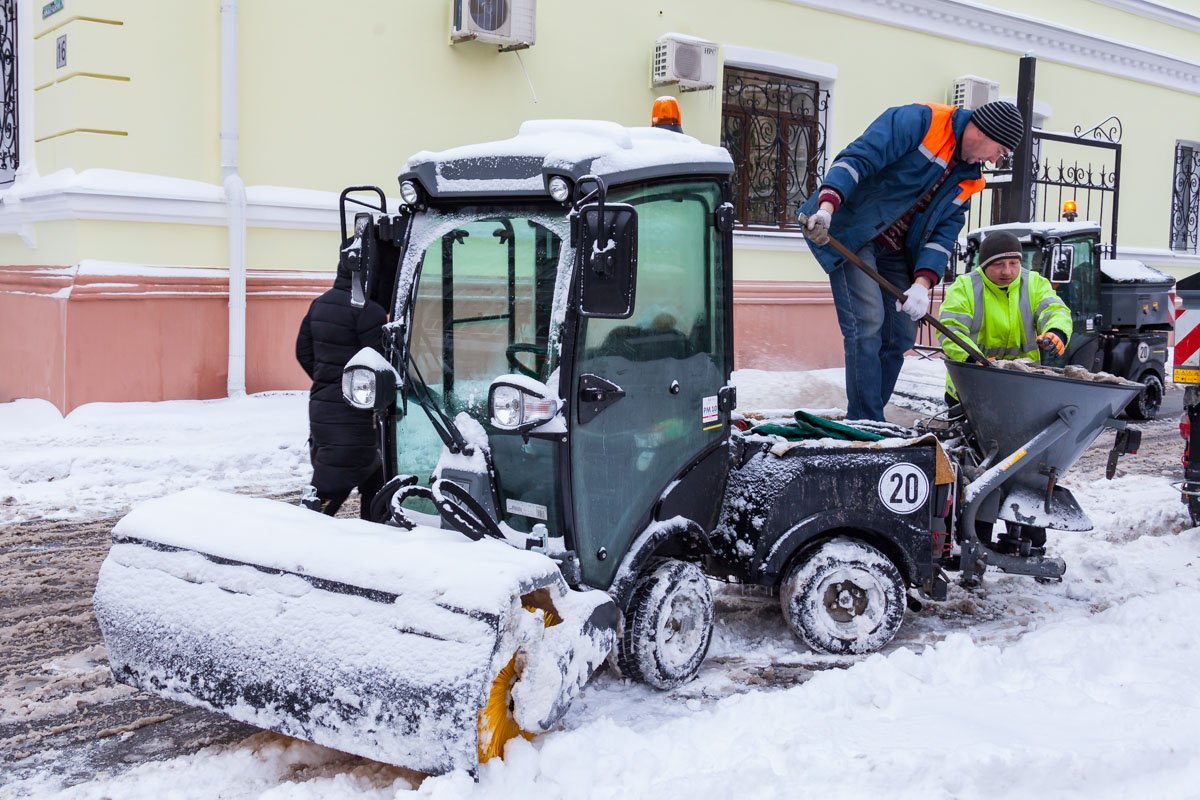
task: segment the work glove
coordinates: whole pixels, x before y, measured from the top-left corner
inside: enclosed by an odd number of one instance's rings
[[[905,292],[905,301],[896,300],[896,310],[905,312],[913,321],[919,321],[926,316],[930,307],[929,290],[920,282],[912,284]]]
[[[820,209],[800,220],[805,226],[805,237],[818,246],[826,245],[829,241],[829,228],[831,224],[831,213],[824,209]]]
[[[1044,353],[1048,355],[1055,355],[1060,356],[1064,353],[1066,345],[1061,336],[1057,331],[1052,330],[1044,333],[1037,338],[1038,347]]]

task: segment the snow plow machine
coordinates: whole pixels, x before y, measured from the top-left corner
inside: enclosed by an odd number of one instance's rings
[[[1074,380],[1049,396],[1054,408],[1023,410],[1036,427],[998,444],[988,428],[862,431],[816,419],[810,439],[789,441],[734,414],[732,261],[734,218],[729,154],[680,133],[582,121],[526,122],[514,139],[413,156],[400,176],[401,205],[390,211],[382,189],[356,186],[342,193],[343,247],[356,303],[372,297],[390,311],[383,354],[365,349],[344,370],[346,402],[375,412],[388,481],[370,506],[371,521],[329,518],[286,503],[197,489],[141,504],[118,523],[93,599],[114,675],[121,682],[312,742],[423,772],[474,771],[513,737],[550,730],[600,665],[664,690],[694,678],[707,652],[715,621],[710,578],[760,585],[778,593],[785,621],[804,642],[822,653],[866,653],[886,645],[902,622],[910,590],[945,598],[947,569],[962,564],[979,576],[986,566],[1052,577],[1062,569],[1027,548],[1004,555],[958,527],[964,508],[974,521],[1065,502],[1062,486],[1037,495],[1039,453],[1059,453],[1048,467],[1056,480],[1138,389],[1105,386],[1102,400],[1081,402],[1094,385]],[[965,374],[954,376],[964,398],[992,393]],[[1013,452],[1028,438],[1027,460]]]

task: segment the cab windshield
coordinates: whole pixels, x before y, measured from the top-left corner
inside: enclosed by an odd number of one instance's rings
[[[497,207],[469,206],[450,211],[428,210],[416,218],[400,279],[396,308],[407,322],[409,350],[403,414],[397,432],[397,465],[400,472],[427,478],[436,465],[443,444],[425,413],[409,403],[416,392],[427,391],[428,397],[451,419],[464,412],[481,424],[488,420],[488,388],[497,376],[518,373],[548,382],[558,362],[558,341],[571,271],[558,269],[569,224],[560,206]]]

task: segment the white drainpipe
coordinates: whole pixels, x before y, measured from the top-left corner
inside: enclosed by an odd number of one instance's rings
[[[220,137],[222,178],[228,206],[229,278],[229,339],[227,392],[230,397],[245,396],[246,388],[246,198],[245,186],[238,171],[237,19],[238,5],[236,0],[222,0],[220,5],[221,23],[221,123]]]

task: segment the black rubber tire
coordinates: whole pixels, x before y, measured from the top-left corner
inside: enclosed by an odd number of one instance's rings
[[[623,629],[616,646],[616,665],[621,675],[663,690],[678,687],[695,676],[708,651],[713,631],[714,603],[708,580],[695,564],[672,559],[664,559],[653,563],[639,579],[624,615]]]
[[[871,545],[840,536],[825,543],[791,566],[780,588],[780,600],[786,622],[791,630],[814,651],[836,655],[874,653],[890,642],[901,625],[906,607],[906,586],[899,570],[889,558]]]
[[[1164,385],[1161,377],[1155,372],[1147,372],[1140,377],[1138,382],[1145,386],[1141,393],[1126,407],[1126,413],[1129,418],[1139,420],[1151,420],[1155,418],[1160,410],[1164,394]]]

